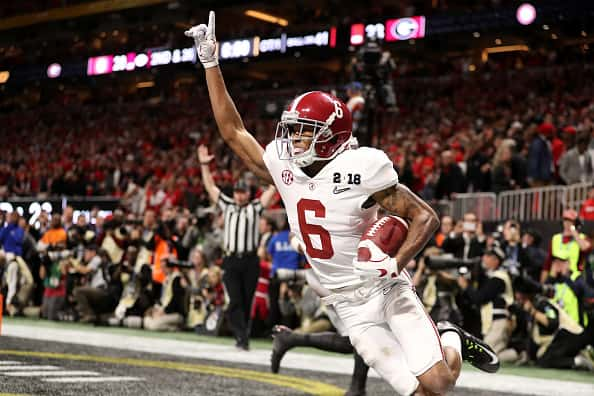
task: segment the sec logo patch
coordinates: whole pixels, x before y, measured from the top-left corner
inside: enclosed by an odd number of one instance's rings
[[[294,179],[294,178],[293,174],[291,170],[283,170],[282,175],[282,181],[287,185],[293,184],[292,183]]]

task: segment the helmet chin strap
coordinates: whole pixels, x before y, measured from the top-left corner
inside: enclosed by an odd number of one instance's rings
[[[313,148],[310,152],[305,155],[299,157],[293,158],[291,158],[291,162],[292,162],[297,166],[302,168],[311,165],[314,161],[315,163],[314,155],[315,150],[314,152]]]

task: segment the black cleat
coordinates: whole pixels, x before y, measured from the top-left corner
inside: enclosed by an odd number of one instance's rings
[[[272,373],[279,373],[280,363],[284,355],[292,346],[289,340],[292,333],[291,329],[285,326],[281,325],[275,325],[272,332],[273,342],[271,358],[271,369]]]
[[[460,336],[462,343],[462,356],[463,360],[469,362],[475,367],[483,371],[490,373],[495,373],[500,368],[500,362],[495,352],[483,341],[472,335],[461,328],[447,321],[441,321],[437,325],[440,335],[447,331],[454,331]]]

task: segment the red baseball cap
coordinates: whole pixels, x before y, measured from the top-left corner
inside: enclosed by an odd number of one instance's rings
[[[568,134],[575,135],[576,133],[577,132],[575,127],[570,125],[571,126],[566,126],[563,130],[563,132]]]
[[[554,131],[554,127],[552,124],[548,123],[542,123],[538,128],[539,133],[540,133],[546,136],[550,136],[552,135]]]

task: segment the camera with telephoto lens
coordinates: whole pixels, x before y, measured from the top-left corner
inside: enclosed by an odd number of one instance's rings
[[[302,269],[298,269],[296,270],[280,268],[281,269],[277,269],[275,276],[276,279],[282,282],[286,282],[289,288],[295,291],[300,291],[301,287],[306,283],[305,278],[305,274],[306,270]]]
[[[174,267],[184,269],[192,269],[194,266],[191,262],[187,261],[179,260],[175,258],[170,257],[166,259],[166,266],[169,267]]]
[[[426,267],[431,270],[438,271],[456,270],[460,275],[465,276],[469,275],[474,267],[480,266],[481,261],[480,257],[469,259],[461,259],[453,257],[449,255],[441,255],[437,256],[426,256],[425,261]]]
[[[40,253],[40,257],[44,256],[48,258],[52,261],[57,261],[69,258],[73,256],[73,251],[67,248],[62,244],[57,245],[49,245],[46,251]]]
[[[280,281],[288,282],[292,282],[305,281],[305,274],[306,270],[302,269],[293,270],[291,269],[280,268],[276,270],[276,278]]]

